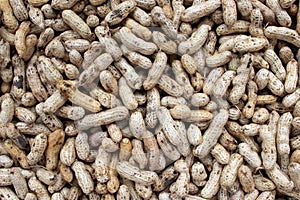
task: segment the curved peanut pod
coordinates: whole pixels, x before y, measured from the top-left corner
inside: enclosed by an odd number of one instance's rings
[[[95,127],[103,125],[113,123],[111,122],[119,121],[127,117],[129,113],[128,109],[127,108],[123,106],[119,106],[119,107],[112,108],[95,114],[86,115],[85,117],[78,121],[77,125],[81,130],[85,130],[91,127]]]
[[[123,162],[119,162],[116,167],[117,172],[122,176],[137,183],[139,183],[143,185],[147,185],[147,186],[152,184],[156,181],[158,180],[158,176],[155,172],[140,170],[139,168],[132,165],[129,162],[125,161],[121,161]]]
[[[219,0],[208,0],[210,1],[205,1],[196,5],[194,5],[188,8],[183,12],[181,16],[181,20],[185,22],[190,22],[192,21],[208,15],[212,13],[218,8],[221,6],[221,1]]]
[[[192,34],[190,38],[189,38],[185,41],[181,42],[178,46],[178,52],[181,54],[192,54],[198,51],[204,44],[208,36],[209,31],[211,30],[211,26],[205,24],[203,25],[202,25]]]
[[[124,27],[120,29],[120,38],[123,44],[128,48],[133,51],[136,51],[142,54],[147,55],[152,55],[157,49],[156,45],[154,43],[148,42],[145,41],[141,39],[134,35],[130,29],[126,27]]]
[[[106,15],[105,20],[109,25],[115,25],[119,23],[128,16],[130,12],[131,12],[135,9],[136,5],[136,2],[134,1],[125,1],[116,6],[117,7]]]
[[[299,48],[300,46],[300,36],[295,30],[288,28],[284,27],[268,26],[264,31],[265,36],[268,38],[273,39],[277,39],[285,41],[294,45]]]
[[[236,153],[235,153],[231,155],[229,163],[225,166],[223,170],[220,178],[220,182],[221,186],[225,188],[229,188],[234,185],[234,183],[237,178],[238,170],[240,166],[241,166],[243,162],[243,158],[240,154]]]
[[[218,140],[222,133],[222,130],[226,123],[228,119],[228,111],[221,109],[219,113],[215,116],[214,117],[211,122],[208,129],[205,132],[203,138],[203,142],[199,145],[197,146],[193,152],[194,155],[200,158],[203,158],[208,155],[210,151],[216,144]]]
[[[84,38],[87,39],[91,39],[92,33],[89,27],[83,20],[83,19],[78,16],[74,11],[70,10],[64,10],[62,13],[62,18],[64,22],[68,25],[75,31]]]
[[[212,198],[218,191],[220,187],[220,180],[221,174],[223,167],[222,165],[217,162],[216,161],[213,165],[213,168],[210,174],[209,179],[202,190],[201,191],[201,196],[208,199]]]

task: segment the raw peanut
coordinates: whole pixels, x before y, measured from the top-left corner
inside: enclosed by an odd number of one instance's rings
[[[259,134],[263,142],[262,143],[262,151],[261,155],[263,163],[263,165],[265,168],[266,169],[272,169],[276,163],[277,152],[276,149],[275,136],[269,129],[271,128],[266,125],[262,125],[260,129]]]
[[[261,175],[254,175],[253,178],[255,184],[255,188],[260,191],[265,191],[274,190],[276,186],[275,185],[271,180],[266,178]]]
[[[147,171],[140,170],[140,169],[132,165],[125,161],[124,161],[117,163],[116,169],[121,176],[125,176],[124,177],[137,183],[139,183],[147,186],[152,184],[158,179],[158,175],[155,172]]]
[[[87,19],[86,20],[87,25],[92,28],[93,28],[99,25],[99,18],[95,15],[89,15]]]
[[[230,61],[232,57],[232,53],[229,51],[224,51],[220,53],[215,53],[215,54],[206,58],[206,65],[209,67],[218,67],[224,65]]]
[[[43,183],[47,185],[53,185],[56,181],[56,175],[53,171],[49,171],[45,169],[40,168],[40,169],[37,170],[36,175],[39,180]]]
[[[258,135],[259,131],[259,130],[261,126],[260,124],[250,123],[251,124],[247,124],[242,127],[243,133],[247,136],[253,136]]]
[[[104,48],[106,52],[110,54],[115,61],[117,61],[121,59],[122,53],[120,48],[114,38],[112,38],[106,27],[100,26],[99,26],[95,28],[95,33],[98,38],[100,42],[102,47]],[[96,47],[95,50],[96,50],[100,47]],[[101,53],[100,51],[99,55],[100,57],[100,53]],[[93,52],[94,51],[90,52],[93,53]],[[96,55],[98,54],[97,52]],[[93,61],[88,61],[91,62]],[[91,57],[92,59],[92,56]]]
[[[287,106],[287,108],[292,106],[296,104],[296,103],[300,98],[300,89],[296,89],[293,93],[287,95],[283,98],[282,103],[286,108]]]
[[[75,161],[72,165],[72,169],[74,172],[79,185],[83,192],[83,193],[88,194],[94,190],[94,183],[92,180],[92,178],[88,171],[85,168],[85,164],[79,161]]]
[[[2,11],[3,23],[4,24],[8,27],[9,31],[13,32],[17,30],[15,29],[18,29],[19,23],[18,25],[18,21],[14,15],[12,7],[9,2],[9,0],[1,0],[0,5],[0,10]]]
[[[134,96],[132,89],[128,86],[126,81],[123,77],[119,79],[119,86],[118,84],[119,90],[119,94],[121,99],[123,103],[127,109],[132,110],[136,109],[138,107],[138,103]]]
[[[295,117],[292,122],[293,127],[298,130],[300,129],[300,117]]]
[[[231,187],[234,183],[237,177],[239,167],[241,166],[243,161],[243,157],[239,154],[235,153],[230,156],[230,158],[229,163],[225,166],[222,172],[220,179],[220,183],[221,187],[227,188]]]
[[[256,100],[257,94],[257,89],[258,91],[257,84],[253,81],[249,81],[247,87],[248,85],[248,101],[244,107],[242,112],[245,117],[249,119],[250,118],[252,117],[254,113],[254,109],[256,104],[257,98]]]
[[[71,166],[73,162],[74,162],[76,158],[75,143],[75,138],[73,137],[71,137],[66,140],[66,141],[60,152],[60,161],[64,164],[68,166]]]
[[[167,54],[175,54],[177,51],[177,44],[166,36],[166,35],[158,31],[153,31],[153,37],[152,35],[153,41],[157,46],[157,47],[163,51]]]
[[[197,162],[193,164],[191,168],[191,176],[193,183],[197,185],[198,186],[202,186],[206,184],[207,173],[206,173],[204,165],[199,162]]]
[[[241,184],[244,191],[248,193],[252,192],[255,188],[254,179],[253,181],[252,173],[250,169],[250,168],[245,165],[241,165],[239,168],[238,173],[238,178]]]
[[[250,69],[248,68],[247,67],[250,59],[249,54],[246,54],[246,55],[242,57],[240,62],[240,66],[237,70],[237,74],[232,80],[233,87],[231,91],[230,92],[228,99],[234,104],[238,104],[239,100],[242,96],[246,89],[246,85],[249,79]]]
[[[248,17],[253,9],[253,7],[250,0],[239,0],[236,2],[238,11],[240,12],[242,16],[247,17]]]
[[[140,75],[136,73],[135,69],[123,58],[122,57],[119,61],[115,62],[115,67],[119,70],[126,80],[128,85],[132,88],[135,89],[140,89],[143,83],[141,82],[143,81]],[[119,89],[120,91],[120,88]]]
[[[237,20],[232,26],[227,26],[226,24],[222,24],[217,27],[216,32],[218,36],[223,35],[227,35],[235,33],[244,33],[248,31],[250,24],[248,21],[241,20]]]
[[[80,132],[76,137],[75,141],[75,145],[76,153],[79,159],[84,160],[86,160],[90,152],[90,150],[88,142],[88,135],[86,133],[82,132]]]
[[[47,46],[48,43],[51,42],[54,37],[54,30],[51,28],[49,27],[47,28],[41,33],[37,43],[38,48],[39,47],[43,47]]]
[[[147,131],[144,135],[143,137],[143,141],[147,154],[149,154],[149,158],[148,156],[149,162],[149,169],[151,170],[158,169],[159,167],[159,156],[160,158],[158,144],[155,137],[154,136],[151,132]]]
[[[65,48],[59,37],[56,37],[50,41],[46,47],[45,51],[45,55],[51,57],[49,56],[53,56],[57,58],[64,58],[66,55]]]
[[[59,153],[63,145],[64,140],[65,136],[65,132],[62,130],[57,130],[49,134],[48,139],[48,144],[45,152],[46,158],[46,167],[48,170],[52,170],[56,168],[58,164],[58,159]]]
[[[167,11],[163,9],[167,8],[171,8],[169,4],[162,8],[158,6],[156,6],[151,10],[151,14],[153,21],[154,22],[160,25],[162,29],[166,34],[166,35],[172,39],[176,39],[177,37],[177,28],[173,21],[167,16],[171,14],[164,11]]]
[[[45,186],[34,176],[32,177],[28,180],[28,185],[30,190],[32,191],[37,195],[38,199],[41,199],[50,200],[50,197],[48,192]]]
[[[77,78],[78,78],[79,74],[79,70],[78,69],[75,65],[70,64],[66,64],[65,70],[65,74],[67,78],[73,80]],[[78,61],[73,61],[76,62]]]
[[[182,54],[181,60],[182,66],[188,73],[192,75],[193,74],[196,72],[197,68],[196,64],[192,56],[188,55],[189,54],[184,54],[183,56]]]
[[[158,83],[159,88],[166,92],[168,94],[172,96],[177,97],[181,96],[183,93],[183,89],[175,80],[168,76],[163,74],[159,80],[158,79],[157,85]]]
[[[271,72],[269,74],[269,81],[267,86],[273,94],[277,95],[278,96],[282,96],[284,92],[284,86],[282,82]]]
[[[117,193],[117,199],[119,200],[123,199],[121,200],[130,200],[130,193],[127,186],[125,185],[121,185],[119,188],[118,192]]]
[[[12,58],[12,64],[14,67],[14,74],[12,86],[11,91],[12,96],[18,99],[22,98],[22,97],[26,91],[25,78],[25,72],[26,66],[25,68],[25,63],[21,58],[20,56],[16,55],[15,54]]]
[[[132,142],[133,149],[132,150],[132,156],[136,163],[137,162],[139,164],[139,168],[141,169],[145,169],[148,163],[148,161],[146,155],[143,150],[142,142],[138,140],[134,139]]]
[[[51,113],[51,114],[56,112],[60,107],[64,105],[67,100],[67,98],[65,97],[57,90],[48,98],[46,100],[43,104],[43,112],[47,113]]]
[[[205,45],[204,43],[204,47],[203,47],[207,54],[209,55],[213,55],[215,51],[216,47],[217,40],[217,36],[215,32],[213,31],[209,31],[207,39]]]
[[[236,4],[234,0],[222,0],[222,4],[223,14],[224,23],[230,26],[234,24],[236,22],[237,18],[237,11]]]
[[[134,1],[126,1],[119,4],[119,5],[106,15],[105,20],[109,25],[115,25],[119,23],[129,15],[129,13],[133,11],[136,6],[136,2]],[[117,10],[118,12],[115,11]]]
[[[189,80],[188,74],[185,72],[183,67],[180,61],[178,60],[174,60],[172,63],[172,70],[175,76],[175,80],[183,89],[183,95],[185,98],[189,98],[193,93],[193,88],[190,81]]]
[[[299,156],[300,156],[299,152],[300,154],[300,150],[296,149],[298,150],[295,150],[292,154],[290,158],[290,162],[295,162],[299,163],[300,159]]]
[[[291,93],[295,91],[296,90],[296,86],[298,81],[298,69],[296,60],[292,59],[287,63],[286,69],[287,71],[287,73],[284,85],[285,86],[285,90],[287,93]]]
[[[156,45],[154,43],[148,42],[145,41],[135,36],[129,28],[125,27],[124,27],[120,29],[120,38],[123,44],[129,49],[133,51],[136,51],[142,54],[146,55],[150,55],[154,53],[157,49]]]
[[[266,5],[275,13],[276,17],[277,20],[280,25],[284,27],[290,27],[291,25],[291,18],[288,14],[287,11],[282,8],[281,7],[278,0],[266,0]]]
[[[218,162],[221,164],[228,164],[230,156],[229,152],[221,145],[217,143],[214,147],[211,152],[211,154],[217,161]]]
[[[263,108],[259,108],[259,109],[255,111],[252,117],[252,121],[255,123],[259,124],[263,124],[265,122],[269,119],[269,113],[267,109]]]
[[[70,182],[72,181],[74,176],[72,171],[70,167],[62,163],[60,163],[58,167],[59,171],[59,175],[60,177],[63,181],[63,182],[67,181],[65,182]]]
[[[205,80],[203,84],[203,92],[208,95],[210,95],[217,80],[221,77],[224,72],[224,69],[220,67],[220,68],[213,69],[208,75]]]
[[[220,178],[222,173],[223,167],[222,165],[217,162],[216,161],[213,165],[213,167],[209,177],[209,179],[202,190],[201,191],[201,196],[208,199],[213,197],[218,191],[220,187]]]
[[[109,124],[107,127],[107,130],[110,137],[114,142],[119,143],[122,139],[122,133],[120,129],[117,125],[118,124],[111,123],[113,124]]]
[[[156,112],[158,109],[160,105],[160,96],[158,90],[155,88],[153,88],[148,91],[147,92],[147,101],[145,122],[148,127],[153,128],[156,126],[158,118],[157,120],[157,117]]]
[[[202,143],[203,140],[201,130],[196,126],[197,125],[191,124],[188,129],[187,132],[187,136],[189,143],[195,146],[196,146]]]
[[[172,20],[176,28],[178,29],[179,26],[181,21],[180,18],[182,14],[185,9],[184,5],[183,7],[183,2],[182,0],[178,0],[176,1],[172,1],[173,13],[173,20]]]
[[[88,40],[84,39],[68,39],[70,40],[66,40],[64,44],[65,44],[66,50],[71,51],[71,50],[75,50],[81,53],[85,51],[89,48],[90,42]]]
[[[11,168],[11,181],[14,188],[18,197],[23,200],[28,192],[28,188],[27,183],[25,177],[21,174],[21,170],[18,168]]]
[[[102,142],[102,146],[105,150],[106,151],[110,153],[116,152],[119,148],[118,144],[113,142],[110,138],[103,138]]]
[[[57,82],[56,86],[59,91],[68,98],[71,102],[89,110],[93,112],[98,112],[101,110],[100,103],[91,97],[81,92],[76,88],[74,83],[71,81],[69,81],[61,80]]]
[[[267,69],[263,68],[261,69],[256,73],[255,77],[255,81],[257,85],[259,90],[262,90],[263,89],[268,85],[269,81],[269,73],[270,73]]]
[[[211,29],[212,28],[208,25],[204,25],[206,24],[202,25],[192,34],[190,38],[189,38],[185,41],[181,42],[178,46],[178,50],[180,54],[192,54],[197,52],[204,44],[208,36],[208,33]]]
[[[11,188],[7,187],[1,187],[0,190],[0,194],[3,199],[10,199],[15,200],[19,199],[18,197]]]
[[[156,135],[158,144],[162,150],[165,156],[167,156],[170,160],[174,160],[174,161],[180,158],[180,154],[174,145],[171,144],[168,140],[164,134],[164,133],[161,129]]]
[[[257,8],[256,8],[251,11],[251,15],[250,17],[251,23],[249,27],[249,33],[253,36],[261,36],[263,35],[263,31],[262,27],[263,23],[263,16],[261,10]]]
[[[277,78],[281,81],[285,80],[286,76],[286,70],[284,68],[280,59],[273,50],[269,49],[265,51],[264,55],[264,59],[270,64],[270,68],[272,72],[276,75]]]
[[[282,46],[284,47],[280,48],[279,52],[279,56],[281,60],[284,64],[286,64],[292,60],[294,59],[294,55],[291,49],[287,46]]]
[[[266,172],[270,179],[274,182],[277,187],[282,189],[283,190],[288,192],[292,190],[294,186],[293,180],[292,182],[287,175],[281,170],[277,164],[275,164],[275,166],[273,168],[266,170]]]
[[[224,96],[231,82],[235,76],[236,74],[236,72],[231,70],[227,70],[215,83],[212,92],[212,94],[218,98],[220,98]]]
[[[29,154],[27,156],[27,160],[29,165],[34,165],[39,162],[43,155],[45,150],[46,150],[47,144],[47,137],[46,135],[42,133],[43,134],[39,134],[35,137],[33,142],[31,146],[31,150]]]
[[[267,38],[274,39],[279,39],[285,41],[289,43],[291,43],[298,47],[300,47],[300,37],[298,33],[294,30],[284,27],[268,26],[264,31],[264,33]]]
[[[153,88],[158,82],[162,75],[164,70],[166,67],[167,62],[167,58],[166,54],[162,52],[158,52],[155,58],[155,60],[151,68],[148,73],[148,75],[146,79],[143,84],[144,89],[149,90]]]
[[[299,185],[300,187],[299,183],[300,184],[298,179],[296,178],[299,176],[300,168],[300,164],[295,162],[291,162],[290,164],[289,162],[288,169],[288,173],[290,177],[293,182],[296,189],[299,190]]]
[[[0,155],[0,166],[6,168],[10,168],[13,164],[13,160],[9,157],[6,155]]]
[[[7,42],[9,43],[7,44],[14,45],[15,37],[15,35],[9,32],[9,31],[2,27],[0,27],[0,35],[6,43]]]
[[[22,56],[22,59],[27,49],[26,44],[26,37],[30,30],[30,26],[29,28],[30,23],[28,22],[22,22],[19,27],[17,31],[16,30],[15,39],[15,44],[14,42],[17,51],[21,58]],[[4,4],[3,2],[2,4]]]
[[[44,21],[44,16],[41,10],[41,9],[35,7],[31,5],[28,5],[29,9],[28,13],[30,21],[37,26],[43,29],[44,29],[45,26]]]
[[[203,142],[199,145],[196,148],[193,152],[194,155],[200,158],[204,158],[209,152],[217,142],[217,141],[221,134],[224,126],[228,119],[228,111],[221,109],[219,113],[213,118],[211,123],[210,123],[209,127],[205,132],[203,136]]]
[[[190,7],[183,12],[181,16],[181,20],[185,22],[189,22],[200,18],[204,16],[208,15],[212,13],[218,8],[221,6],[221,1],[217,0],[209,0],[211,1],[203,2],[202,2],[196,5],[194,5]]]
[[[87,69],[93,62],[102,52],[101,44],[99,42],[93,41],[95,42],[92,42],[89,48],[83,55],[83,60],[81,65],[83,69]],[[97,33],[96,29],[95,32],[96,33]]]
[[[138,139],[141,139],[146,132],[147,131],[146,128],[144,120],[141,112],[137,111],[136,111],[132,113],[129,120],[129,127],[133,136]]]
[[[101,104],[102,105],[107,108],[113,108],[119,105],[120,105],[120,101],[117,100],[115,95],[108,93],[104,91],[95,85],[88,89],[91,89],[90,93],[91,97],[92,97],[98,100]]]
[[[131,14],[134,19],[142,25],[146,27],[152,26],[151,25],[153,22],[152,17],[148,15],[149,14],[145,12],[145,11],[138,7],[136,7]]]
[[[71,10],[64,10],[62,13],[62,18],[64,22],[80,35],[84,38],[86,39],[90,39],[92,36],[92,35],[91,31],[89,27],[76,13]]]
[[[124,55],[130,62],[132,64],[135,66],[140,67],[144,69],[148,69],[152,67],[152,61],[147,57],[142,55],[142,54],[129,50],[125,45],[121,45],[121,48]]]
[[[125,22],[125,26],[130,29],[131,29],[132,32],[141,38],[145,40],[150,40],[152,37],[152,33],[148,28],[143,26],[134,20],[130,18],[127,18]],[[153,33],[154,35],[154,32]]]
[[[293,117],[292,117],[291,113],[287,112],[289,113],[284,113],[280,118],[278,122],[278,131],[276,136],[277,150],[279,155],[280,165],[280,166],[282,170],[287,171],[289,160],[290,149],[289,142],[290,133],[292,122]]]
[[[242,52],[255,52],[268,46],[269,44],[268,40],[266,38],[260,37],[252,37],[242,36],[238,36],[234,39],[235,45],[234,43],[233,51]]]
[[[176,198],[185,196],[189,192],[188,189],[189,189],[188,186],[190,179],[189,169],[187,163],[183,160],[177,160],[174,164],[174,169],[179,172],[179,175],[175,183],[173,183],[170,187],[171,197],[175,197]]]

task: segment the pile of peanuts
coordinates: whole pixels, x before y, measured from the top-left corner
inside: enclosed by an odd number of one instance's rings
[[[292,0],[46,0],[0,0],[0,75],[1,79],[0,116],[0,200],[24,200],[87,200],[141,200],[207,200],[211,199],[230,200],[244,200],[300,199],[300,50],[300,1]]]

